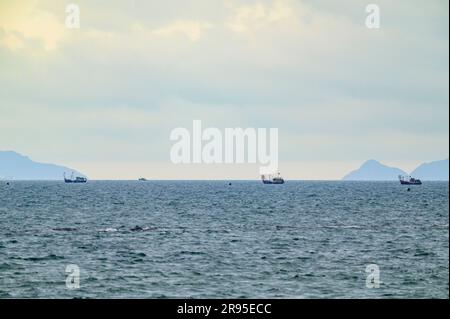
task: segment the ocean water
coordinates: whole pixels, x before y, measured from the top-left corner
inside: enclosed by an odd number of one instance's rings
[[[448,182],[431,182],[408,189],[395,182],[288,182],[284,185],[263,185],[259,182],[225,181],[171,181],[127,182],[91,181],[86,184],[65,184],[61,182],[12,182],[8,186],[3,180],[0,184],[0,298],[7,298],[323,298],[449,298],[449,186]],[[66,285],[66,266],[76,264],[80,272],[80,289],[69,289]],[[376,264],[379,270],[380,288],[368,288],[366,266]]]

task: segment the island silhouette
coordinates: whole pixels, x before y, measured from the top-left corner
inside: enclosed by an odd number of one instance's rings
[[[344,176],[341,180],[350,181],[390,181],[397,180],[399,175],[410,175],[416,178],[426,181],[449,181],[449,160],[447,159],[424,163],[420,165],[410,173],[398,168],[385,165],[374,159],[365,162],[357,169]],[[62,180],[65,172],[69,177],[72,172],[75,176],[88,177],[75,169],[64,166],[54,164],[37,162],[32,160],[28,157],[13,151],[0,151],[0,179],[9,180]]]
[[[386,181],[397,180],[399,175],[410,175],[421,180],[436,181],[449,181],[449,160],[440,160],[422,164],[410,173],[406,172],[400,168],[392,167],[383,164],[378,161],[372,159],[365,162],[357,169],[344,176],[342,180],[353,181]]]
[[[69,175],[73,172],[75,176],[85,177],[85,175],[71,168],[59,165],[36,162],[25,156],[13,151],[0,151],[0,178],[10,180],[62,180],[64,173]]]

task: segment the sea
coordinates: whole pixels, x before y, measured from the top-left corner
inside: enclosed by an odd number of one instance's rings
[[[85,184],[66,184],[56,181],[0,181],[0,298],[300,298],[449,298],[449,182],[426,182],[420,186],[403,186],[396,182],[288,181],[283,185],[265,185],[257,181],[91,181]]]

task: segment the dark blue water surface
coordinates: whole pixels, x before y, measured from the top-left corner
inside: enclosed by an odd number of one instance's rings
[[[0,298],[164,298],[181,297],[204,298],[269,298],[449,298],[449,191],[447,182],[430,182],[418,187],[411,187],[411,191],[395,182],[288,182],[284,185],[263,185],[258,182],[211,182],[191,181],[109,182],[93,181],[86,184],[65,184],[61,182],[0,182]],[[75,263],[80,269],[80,288],[73,290],[66,287],[66,267]],[[380,269],[380,287],[371,289],[366,286],[366,267],[375,263]]]

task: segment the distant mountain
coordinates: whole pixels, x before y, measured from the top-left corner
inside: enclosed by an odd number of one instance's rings
[[[380,181],[397,180],[399,175],[408,175],[407,173],[400,169],[384,165],[379,162],[375,160],[368,160],[358,169],[351,172],[342,179],[345,180],[350,180],[373,181]]]
[[[78,176],[85,177],[84,175],[70,168],[65,167],[52,164],[47,164],[35,162],[27,157],[12,151],[0,151],[0,179],[27,180],[62,180],[64,172],[69,175],[73,172]]]
[[[424,180],[434,181],[432,180],[441,181],[449,181],[449,160],[447,159],[445,160],[435,161],[427,163],[422,164],[414,170],[410,175],[414,177]]]

